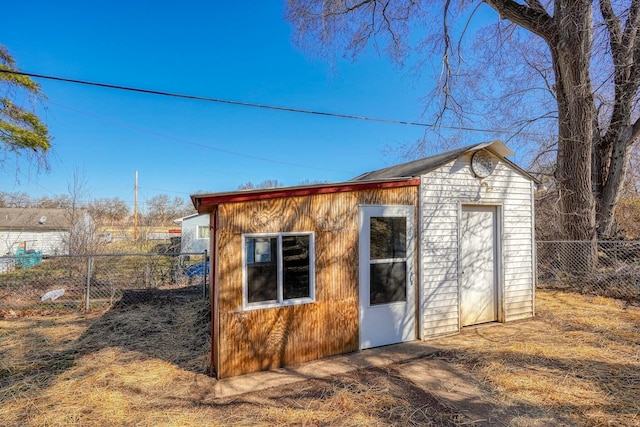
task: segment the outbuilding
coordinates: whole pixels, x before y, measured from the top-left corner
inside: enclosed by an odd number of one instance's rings
[[[186,216],[174,221],[181,224],[181,253],[201,253],[205,250],[209,250],[210,244],[209,237],[210,227],[209,229],[210,219],[208,214],[196,214],[198,213]]]
[[[280,367],[378,346],[457,333],[462,327],[489,322],[506,322],[534,316],[535,262],[533,195],[537,182],[533,177],[506,158],[514,154],[500,141],[472,145],[415,161],[367,173],[342,183],[195,195],[191,197],[199,213],[210,214],[211,242],[212,368],[220,378]]]

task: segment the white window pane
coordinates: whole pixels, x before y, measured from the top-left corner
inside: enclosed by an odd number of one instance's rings
[[[197,238],[201,239],[205,239],[210,237],[209,231],[209,227],[207,226],[198,226],[197,231]]]

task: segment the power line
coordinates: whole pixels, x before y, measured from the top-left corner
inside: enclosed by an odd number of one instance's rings
[[[420,127],[427,128],[436,127],[435,123],[429,123],[381,118],[337,113],[327,112],[257,103],[183,94],[117,85],[47,75],[10,70],[0,69],[0,73],[4,73],[77,84],[139,93],[217,103],[239,106],[272,110],[303,114],[315,115],[338,118],[376,122]],[[447,129],[502,134],[509,134],[514,132],[501,129],[485,129],[469,127],[437,125],[439,128]],[[518,132],[522,135],[543,135],[536,133],[530,133]]]
[[[73,112],[95,118],[96,119],[115,124],[158,137],[170,140],[204,149],[228,154],[251,159],[274,163],[306,169],[322,171],[346,173],[355,173],[355,172],[329,168],[325,168],[306,165],[269,158],[215,147],[209,145],[198,143],[185,139],[163,134],[146,128],[130,124],[106,117],[90,113],[59,104],[49,100],[48,103]]]

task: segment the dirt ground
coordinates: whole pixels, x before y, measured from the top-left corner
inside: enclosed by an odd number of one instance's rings
[[[214,398],[216,380],[206,375],[209,345],[206,304],[200,301],[127,307],[88,315],[56,313],[0,319],[0,425],[16,426],[77,425],[229,425],[345,425],[352,426],[391,425],[461,426],[494,425],[533,426],[551,425],[640,426],[640,309],[616,300],[549,291],[537,291],[537,317],[529,321],[465,329],[461,334],[428,342],[438,349],[431,355],[408,363],[363,369],[322,379],[315,379],[224,399]]]

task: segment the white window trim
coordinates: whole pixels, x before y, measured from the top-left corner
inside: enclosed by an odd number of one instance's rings
[[[284,232],[280,233],[250,233],[242,234],[242,271],[243,277],[242,281],[243,287],[243,310],[248,310],[283,307],[311,303],[315,302],[315,234],[312,232]],[[265,301],[252,303],[248,303],[247,264],[246,238],[271,238],[277,236],[277,253],[278,257],[277,272],[278,281],[277,288],[277,300],[273,301]],[[282,247],[282,236],[309,236],[309,285],[310,297],[283,300],[283,270]]]

